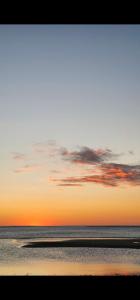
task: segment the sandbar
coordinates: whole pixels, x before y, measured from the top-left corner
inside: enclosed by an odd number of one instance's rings
[[[74,238],[76,239],[71,239],[65,240],[65,239],[57,241],[34,241],[26,244],[21,247],[30,248],[41,248],[60,247],[87,247],[110,248],[127,248],[140,249],[140,238],[127,238],[121,239],[117,238],[101,239],[78,239]]]

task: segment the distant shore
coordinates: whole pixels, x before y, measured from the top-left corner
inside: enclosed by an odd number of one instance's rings
[[[106,239],[78,239],[74,238],[76,239],[63,240],[59,241],[41,241],[31,242],[27,244],[22,246],[22,247],[29,248],[41,248],[60,247],[88,247],[109,248],[127,248],[140,249],[140,238],[128,238],[122,239],[118,238],[110,239],[112,238]]]

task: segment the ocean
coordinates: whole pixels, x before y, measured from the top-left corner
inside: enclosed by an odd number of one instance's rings
[[[61,240],[71,238],[140,238],[140,226],[62,226],[48,226],[40,227],[32,226],[30,227],[0,227],[0,275],[140,275],[140,249],[96,248],[70,247],[62,248],[64,247],[54,248],[25,248],[21,247],[31,241],[40,241]]]

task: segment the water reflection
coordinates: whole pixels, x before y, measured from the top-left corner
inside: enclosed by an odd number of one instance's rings
[[[22,248],[21,246],[27,242],[26,240],[4,240],[0,239],[0,275],[140,275],[140,249],[133,249],[89,248]]]
[[[93,264],[75,263],[71,262],[53,261],[52,262],[48,261],[31,261],[33,262],[12,264],[0,266],[0,275],[113,275],[111,276],[118,275],[140,275],[140,266],[139,266],[132,264],[113,264],[101,263]]]

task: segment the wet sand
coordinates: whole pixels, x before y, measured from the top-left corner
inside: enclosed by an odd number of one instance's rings
[[[110,239],[112,238],[106,239],[78,239],[74,238],[76,239],[63,240],[57,241],[41,241],[31,242],[27,244],[22,246],[22,247],[31,248],[40,248],[59,247],[88,247],[109,248],[127,248],[140,249],[140,238],[128,238],[122,239],[116,238]]]

